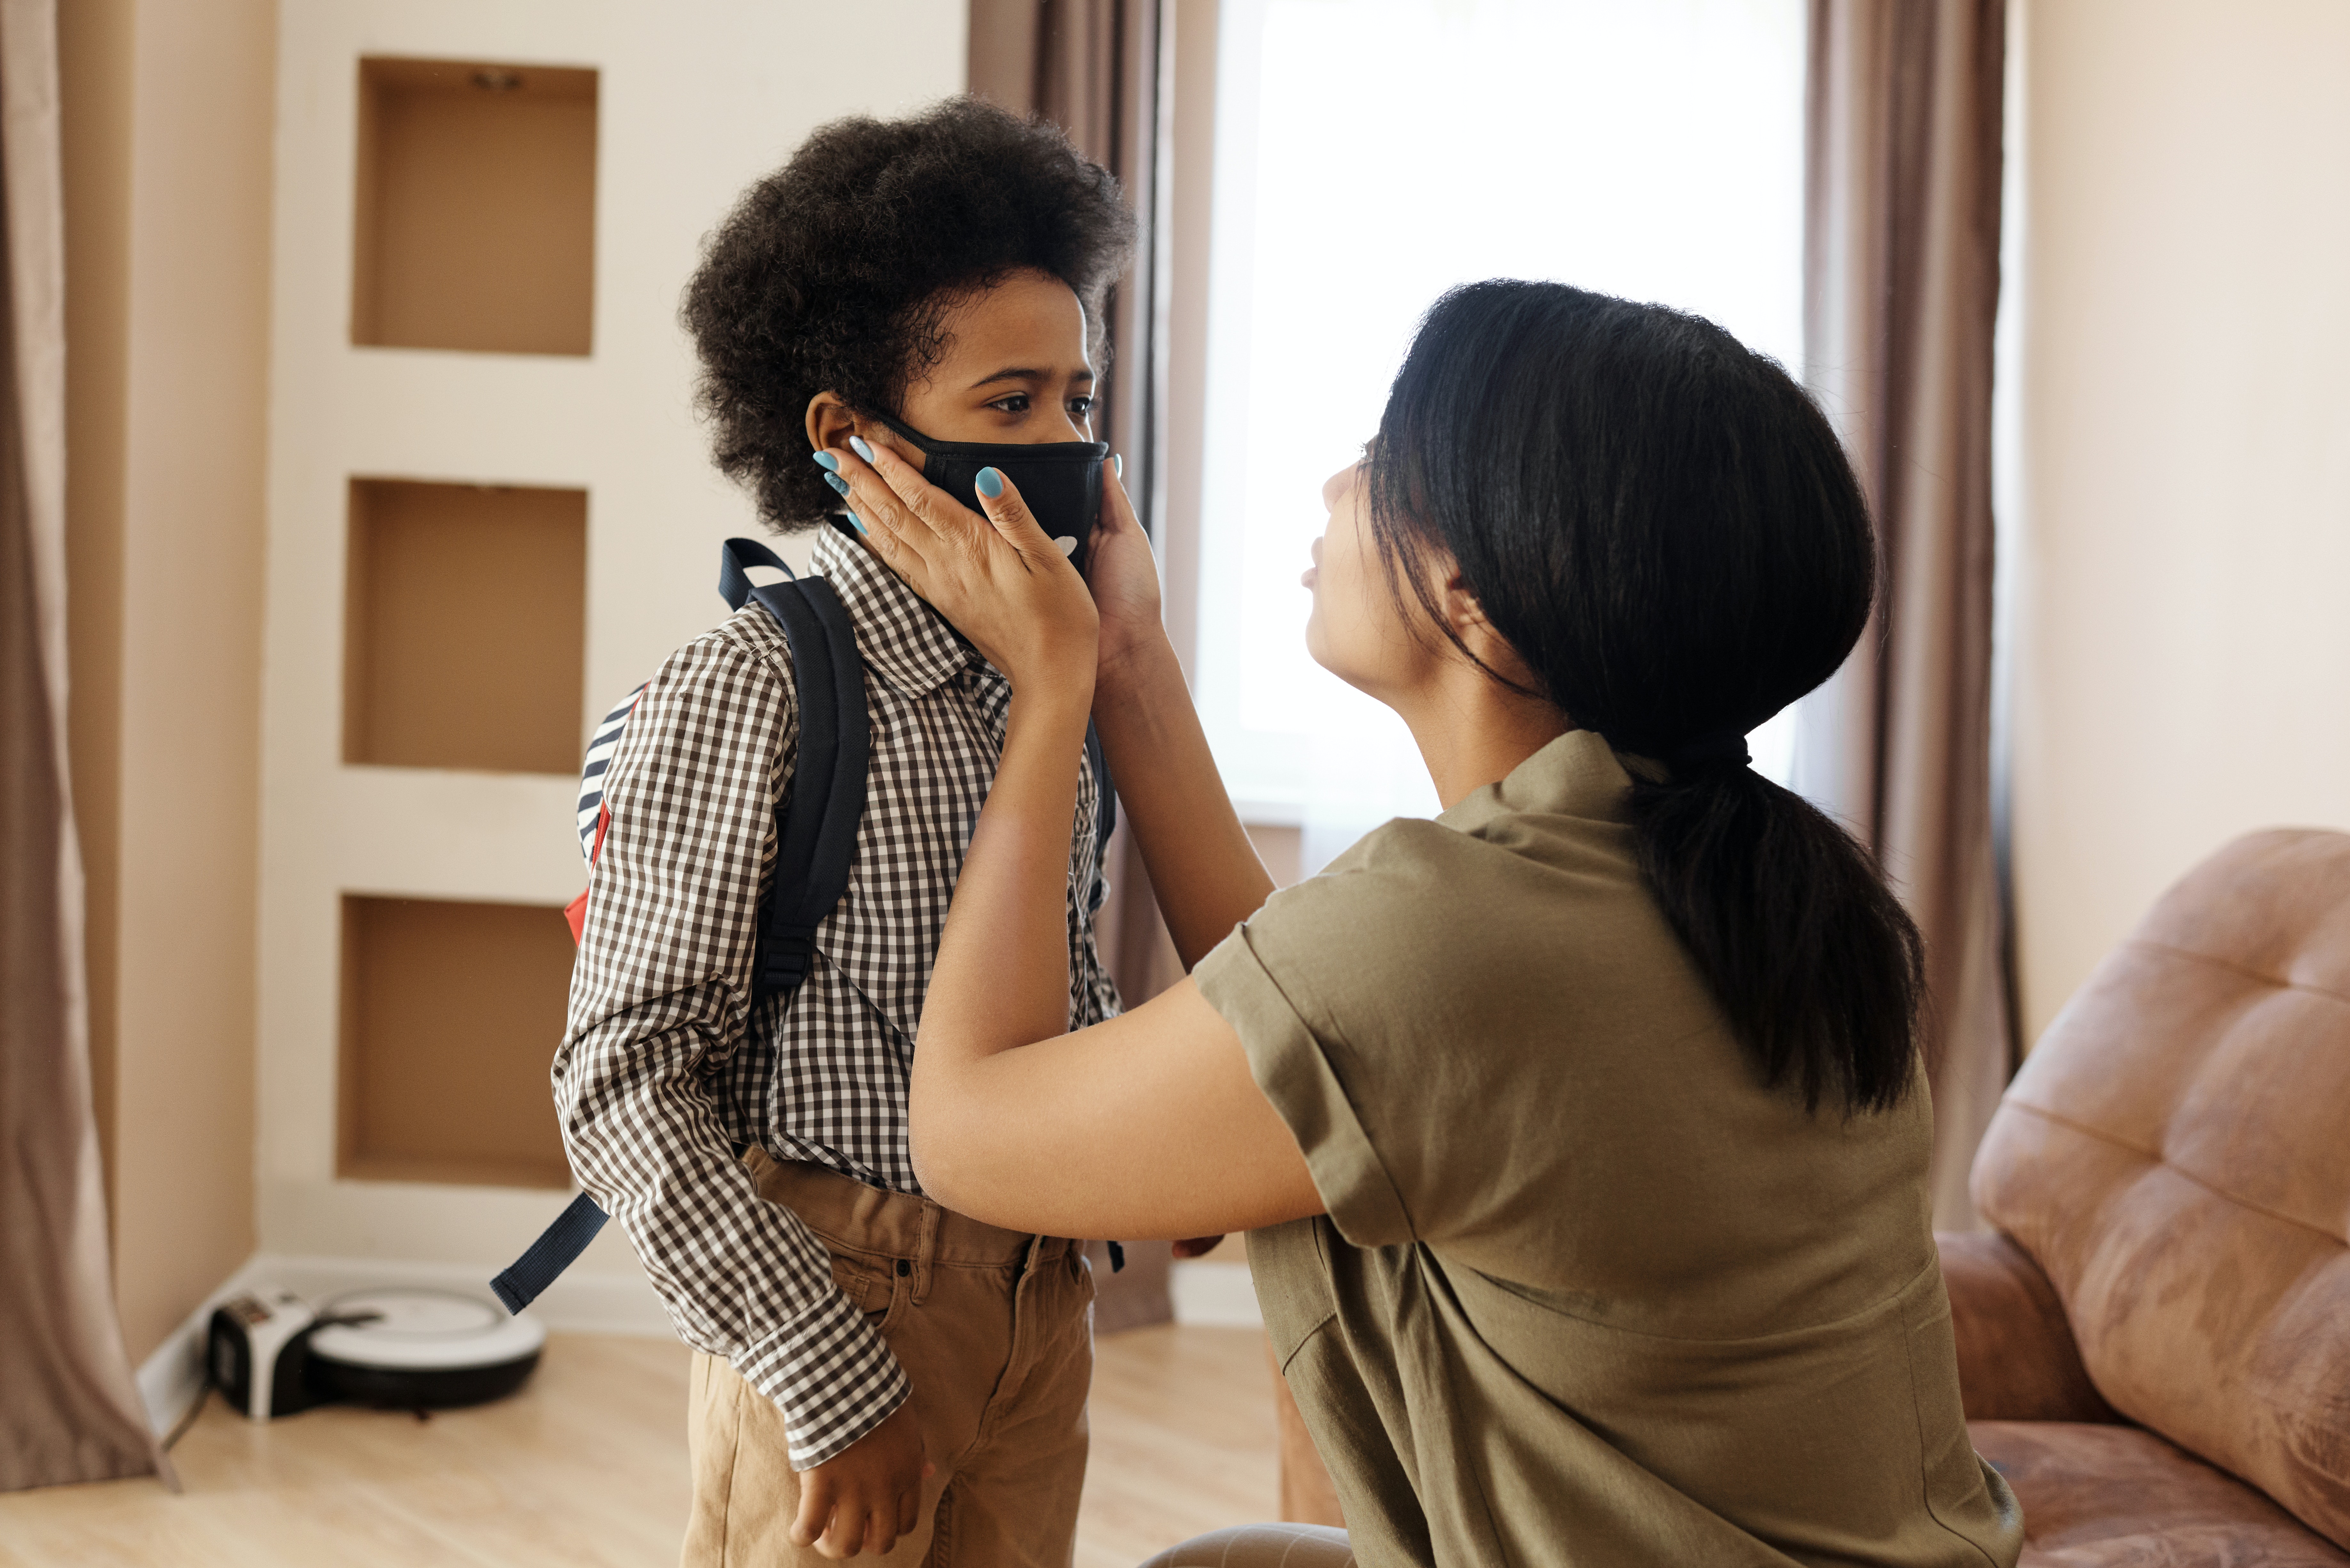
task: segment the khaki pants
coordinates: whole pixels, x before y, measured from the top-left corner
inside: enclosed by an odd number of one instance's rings
[[[815,1166],[775,1162],[755,1149],[745,1158],[764,1199],[793,1210],[831,1252],[836,1281],[881,1332],[911,1385],[910,1402],[936,1473],[925,1485],[919,1527],[882,1560],[862,1554],[857,1561],[942,1568],[1068,1568],[1088,1444],[1086,1412],[1091,1373],[1092,1275],[1077,1242],[1000,1231],[918,1198],[868,1188]],[[787,1539],[800,1495],[781,1412],[720,1357],[695,1355],[687,1423],[695,1496],[682,1554],[683,1568],[775,1568],[826,1561]]]

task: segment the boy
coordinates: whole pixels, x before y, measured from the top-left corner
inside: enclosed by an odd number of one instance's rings
[[[685,1563],[795,1563],[867,1552],[940,1564],[1068,1563],[1085,1459],[1092,1282],[1077,1242],[1011,1233],[941,1209],[920,1195],[907,1147],[907,1079],[928,973],[964,847],[993,776],[1010,700],[1007,683],[865,548],[818,454],[859,440],[921,462],[920,441],[1014,446],[1088,441],[1103,296],[1130,254],[1134,224],[1109,174],[1080,159],[1056,131],[961,99],[905,121],[843,120],[819,130],[782,171],[751,189],[712,239],[685,300],[720,468],[746,485],[778,532],[820,529],[812,560],[846,605],[863,660],[872,736],[866,803],[847,893],[817,928],[806,979],[787,993],[752,998],[757,927],[796,750],[796,695],[784,632],[755,602],[671,657],[637,701],[603,784],[609,822],[598,858],[555,1085],[572,1164],[585,1189],[624,1226],[695,1359],[689,1427],[695,1486]],[[1069,1027],[1095,1023],[1118,1007],[1090,934],[1100,895],[1095,775],[1086,773],[1069,854]]]

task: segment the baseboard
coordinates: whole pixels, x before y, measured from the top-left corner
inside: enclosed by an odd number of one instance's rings
[[[492,1300],[486,1272],[480,1266],[411,1261],[256,1253],[214,1290],[139,1368],[136,1380],[152,1431],[167,1435],[185,1415],[203,1387],[204,1336],[213,1310],[229,1299],[261,1283],[279,1285],[315,1303],[357,1289],[404,1284],[457,1291]],[[665,1310],[643,1276],[573,1271],[552,1284],[529,1310],[553,1331],[669,1338],[675,1334]]]
[[[136,1372],[135,1381],[151,1431],[159,1438],[170,1435],[203,1389],[204,1331],[212,1311],[235,1292],[245,1271],[242,1268],[211,1295],[145,1359]]]
[[[397,1284],[428,1286],[488,1296],[485,1272],[479,1266],[391,1260],[256,1253],[212,1293],[140,1366],[136,1378],[151,1427],[159,1435],[167,1434],[184,1417],[203,1387],[204,1336],[212,1312],[222,1303],[260,1283],[277,1284],[316,1303],[355,1289]],[[556,1281],[530,1310],[556,1331],[668,1338],[675,1333],[666,1313],[642,1275],[574,1272]],[[1246,1262],[1185,1261],[1173,1263],[1169,1279],[1174,1318],[1180,1325],[1260,1328],[1263,1322]]]
[[[1180,1325],[1223,1327],[1261,1328],[1263,1321],[1246,1262],[1190,1260],[1175,1262],[1170,1271],[1170,1284],[1175,1322]]]

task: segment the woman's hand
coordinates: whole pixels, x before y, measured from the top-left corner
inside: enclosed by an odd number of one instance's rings
[[[1138,651],[1165,639],[1159,583],[1154,552],[1124,490],[1117,467],[1107,466],[1099,519],[1090,543],[1087,576],[1100,619],[1100,661],[1105,671],[1115,672]]]
[[[1016,695],[1063,694],[1089,705],[1098,650],[1099,619],[1086,583],[1038,525],[1009,480],[995,469],[983,470],[978,489],[988,515],[982,518],[923,479],[920,470],[886,444],[852,439],[850,454],[829,452],[848,489],[854,516],[882,562],[941,614],[1009,679]]]

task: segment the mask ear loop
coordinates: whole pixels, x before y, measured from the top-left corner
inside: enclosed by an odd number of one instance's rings
[[[1099,462],[1109,456],[1107,441],[1080,441],[1043,443],[959,442],[940,441],[928,437],[889,414],[877,411],[871,417],[923,452],[926,478],[931,456],[949,461],[993,462],[1015,457],[1023,461],[1053,462],[1084,461]]]
[[[929,454],[943,444],[921,434],[889,414],[876,411],[873,417],[901,439],[912,443],[925,454],[923,465],[926,474],[929,465]]]

